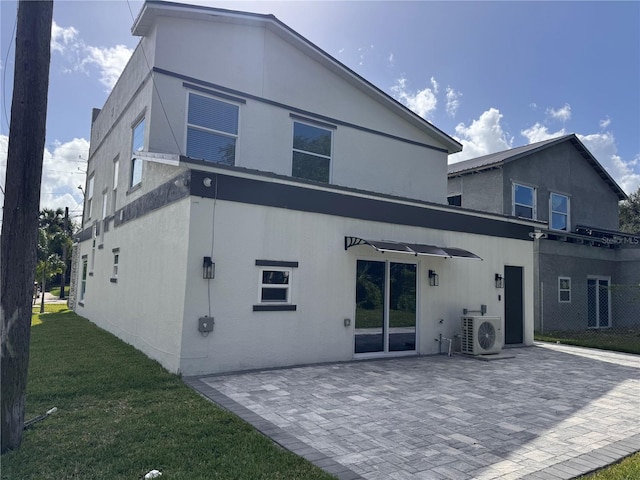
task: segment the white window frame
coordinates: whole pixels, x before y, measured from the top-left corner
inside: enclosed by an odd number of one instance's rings
[[[84,301],[86,293],[86,285],[88,270],[88,259],[86,255],[82,257],[81,285],[80,292],[80,297],[79,301],[82,302]]]
[[[326,183],[330,184],[332,180],[334,143],[334,133],[335,127],[328,125],[315,123],[311,121],[305,121],[298,118],[294,118],[292,123],[291,138],[292,140],[291,173],[293,177],[293,157],[294,153],[300,153],[321,158],[328,159],[329,161],[329,167],[328,178]],[[330,148],[330,152],[329,156],[299,149],[293,148],[293,144],[295,135],[295,125],[297,124],[307,125],[319,129],[328,131],[331,135]],[[299,179],[308,180],[302,177],[294,177]]]
[[[239,151],[238,147],[239,143],[241,123],[241,106],[243,101],[239,99],[235,101],[228,99],[226,95],[222,98],[222,95],[209,95],[203,92],[187,91],[185,110],[185,116],[184,151],[187,152],[188,148],[188,132],[190,128],[217,135],[235,139],[234,161],[233,166],[238,165]],[[189,101],[190,95],[194,95],[199,96],[237,107],[237,134],[217,130],[194,124],[189,123]],[[206,162],[213,164],[220,163],[202,159]]]
[[[102,218],[100,219],[104,220],[107,216],[108,198],[108,190],[104,190],[102,197]],[[102,229],[101,232],[102,234]]]
[[[118,276],[119,262],[119,248],[112,250],[113,256],[112,276],[112,280],[117,280]]]
[[[293,269],[286,267],[267,266],[259,268],[259,275],[258,282],[259,286],[258,291],[258,305],[288,305],[292,304],[292,287]],[[286,272],[288,277],[288,284],[277,284],[263,283],[263,276],[264,272]],[[263,300],[263,288],[280,289],[286,290],[286,298],[284,301],[278,300]]]
[[[129,179],[129,187],[133,188],[141,184],[142,180],[142,172],[143,164],[141,159],[136,158],[135,153],[139,151],[143,151],[145,147],[146,121],[144,114],[132,125],[131,150],[131,163],[130,161],[131,169]],[[137,149],[134,143],[136,136],[136,131],[140,126],[142,124],[142,144],[141,148]],[[139,180],[134,177],[136,171],[136,165],[139,169]]]
[[[89,179],[87,183],[87,190],[86,194],[87,198],[87,213],[85,221],[91,218],[92,212],[93,201],[93,197],[94,185],[95,175],[92,175]]]
[[[517,182],[512,182],[512,215],[516,217],[516,206],[520,206],[528,208],[532,208],[532,215],[531,219],[536,221],[537,217],[537,191],[536,187]],[[532,190],[532,197],[533,205],[528,205],[516,202],[516,187],[520,187],[527,188]],[[519,217],[522,218],[529,218],[527,217]]]
[[[571,303],[571,277],[558,277],[558,303]],[[568,299],[562,299],[562,293],[568,293]],[[563,282],[567,282],[568,286],[563,288]]]
[[[571,230],[570,217],[571,206],[570,203],[570,197],[567,195],[555,192],[551,192],[549,198],[549,221],[548,223],[551,230],[561,231],[565,231],[569,232]],[[553,211],[553,196],[565,197],[567,206],[567,212]],[[566,216],[566,229],[553,228],[553,214],[563,215]]]

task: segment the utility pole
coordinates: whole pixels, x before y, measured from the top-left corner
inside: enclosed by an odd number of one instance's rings
[[[60,292],[60,300],[65,300],[65,288],[67,265],[67,243],[65,238],[65,242],[63,246],[62,259],[63,265],[63,269],[61,277]],[[66,238],[69,232],[69,208],[65,206],[64,229],[64,234]]]
[[[23,437],[25,397],[28,371],[31,315],[31,300],[37,260],[38,220],[46,122],[53,0],[19,0],[17,17],[14,78],[6,174],[4,207],[0,251],[0,328],[1,350],[0,453],[20,447]]]

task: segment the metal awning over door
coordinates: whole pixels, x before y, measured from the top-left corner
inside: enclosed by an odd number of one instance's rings
[[[351,247],[361,245],[367,245],[379,252],[384,253],[399,253],[417,256],[434,256],[446,258],[459,258],[468,259],[481,260],[483,259],[473,253],[463,249],[451,247],[440,247],[432,245],[411,243],[383,240],[369,240],[358,237],[345,236],[345,250]]]

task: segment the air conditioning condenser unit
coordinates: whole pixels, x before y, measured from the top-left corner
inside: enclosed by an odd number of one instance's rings
[[[504,342],[502,323],[501,317],[476,316],[464,316],[462,319],[462,326],[461,349],[462,353],[475,355],[494,354],[499,353],[502,349]]]

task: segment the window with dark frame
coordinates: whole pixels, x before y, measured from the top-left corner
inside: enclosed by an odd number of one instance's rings
[[[332,154],[332,131],[328,129],[305,123],[294,121],[293,128],[293,145],[292,168],[292,176],[298,178],[325,183],[329,183],[330,179],[330,174]]]
[[[458,195],[452,195],[447,197],[448,203],[448,205],[453,206],[462,206],[462,195],[460,194]]]
[[[186,148],[187,157],[231,166],[235,165],[236,151],[236,145],[238,137],[239,109],[238,105],[190,92],[188,99],[187,135]]]

